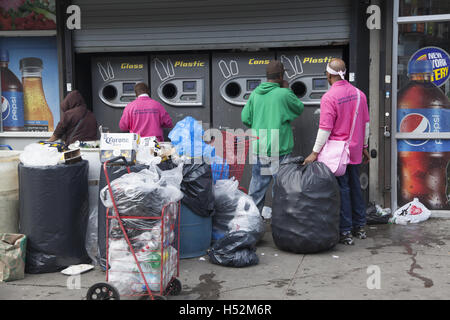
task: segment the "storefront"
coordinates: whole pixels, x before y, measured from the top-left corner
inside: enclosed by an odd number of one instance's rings
[[[1,87],[2,111],[2,129],[0,133],[0,144],[12,145],[15,149],[22,150],[25,145],[33,141],[49,139],[61,116],[60,111],[60,102],[62,94],[62,81],[61,77],[62,53],[59,34],[57,30],[57,5],[55,0],[50,1],[35,1],[31,3],[23,1],[9,2],[0,9],[0,40],[2,83]]]
[[[450,1],[394,0],[393,5],[392,77],[392,128],[393,136],[391,148],[391,183],[392,187],[391,204],[393,208],[398,208],[417,198],[438,216],[450,216],[449,190],[450,130],[450,84],[449,79],[450,53]]]
[[[11,143],[19,150],[32,141],[47,139],[60,119],[59,103],[68,91],[79,89],[100,123],[115,132],[123,108],[132,97],[132,84],[139,80],[149,82],[152,96],[164,104],[176,121],[187,115],[192,115],[215,127],[241,127],[240,112],[250,91],[265,77],[265,63],[271,59],[281,59],[292,70],[287,76],[292,88],[307,107],[301,119],[294,123],[296,154],[306,155],[311,152],[317,130],[320,98],[326,90],[323,71],[330,56],[342,57],[348,64],[348,79],[369,96],[369,31],[366,26],[368,4],[364,1],[339,0],[299,1],[288,0],[275,2],[269,0],[231,1],[173,1],[169,3],[164,0],[127,2],[116,0],[57,0],[53,14],[59,19],[52,31],[33,31],[33,37],[22,38],[30,31],[3,31],[1,40],[6,43],[21,40],[31,48],[24,51],[31,52],[46,42],[52,40],[53,56],[44,58],[44,54],[38,54],[43,63],[43,91],[53,119],[53,128],[49,120],[31,120],[25,115],[26,128],[34,131],[18,130],[0,132],[0,143]],[[81,15],[81,28],[76,30],[66,28],[67,8],[71,5],[79,6]],[[361,175],[362,186],[368,201],[369,177],[368,166],[364,166]],[[188,67],[198,59],[197,65],[203,69]],[[16,76],[21,79],[20,69],[17,65]],[[173,61],[173,69],[166,67]]]

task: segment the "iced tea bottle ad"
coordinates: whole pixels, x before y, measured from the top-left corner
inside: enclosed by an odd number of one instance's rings
[[[46,100],[42,82],[42,77],[43,63],[41,59],[32,57],[20,59],[20,69],[22,73],[22,79],[24,95],[24,104],[25,126],[28,131],[47,131],[51,132],[54,131],[54,122],[53,115]]]

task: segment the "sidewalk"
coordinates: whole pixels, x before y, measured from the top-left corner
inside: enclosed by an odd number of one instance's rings
[[[275,247],[269,227],[257,250],[261,263],[252,267],[239,269],[223,267],[211,264],[206,257],[181,260],[179,278],[183,286],[181,295],[167,299],[193,300],[216,299],[265,299],[269,300],[328,299],[449,299],[450,271],[450,219],[431,219],[421,224],[404,226],[398,225],[389,225],[367,226],[369,238],[365,240],[357,240],[354,246],[337,245],[333,250],[319,254],[299,255],[282,252]],[[63,299],[75,300],[84,299],[88,288],[95,283],[105,281],[105,273],[97,269],[81,275],[81,289],[68,289],[66,283],[68,277],[58,273],[34,275],[26,275],[25,279],[8,283],[0,283],[0,299],[58,300]],[[367,272],[368,266],[379,266],[381,274],[381,289],[367,289],[367,279],[371,276]]]

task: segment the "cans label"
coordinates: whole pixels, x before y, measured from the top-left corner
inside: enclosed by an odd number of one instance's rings
[[[3,91],[1,98],[2,113],[3,127],[24,127],[24,119],[23,96],[23,92],[7,91]]]
[[[446,109],[398,109],[398,131],[404,133],[427,133],[450,132],[450,110]],[[440,139],[418,140],[409,139],[411,140],[398,140],[398,151],[409,151],[432,152],[445,152],[450,151],[450,140]]]

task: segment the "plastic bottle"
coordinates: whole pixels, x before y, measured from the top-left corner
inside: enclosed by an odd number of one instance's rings
[[[43,63],[40,58],[25,58],[20,60],[20,69],[22,73],[22,78],[24,94],[24,103],[25,125],[29,131],[47,131],[52,132],[54,129],[54,124],[53,115],[47,103],[42,83],[42,77]]]
[[[23,88],[20,81],[8,67],[9,61],[9,51],[2,49],[0,51],[0,63],[1,85],[1,104],[2,108],[3,130],[6,131],[24,131],[24,105]]]
[[[400,205],[410,202],[416,197],[429,209],[450,209],[447,199],[447,165],[450,152],[450,140],[429,139],[431,140],[399,140],[398,145],[399,173],[399,189],[398,200]],[[450,130],[450,101],[439,88],[431,82],[432,66],[430,60],[423,61],[414,61],[410,64],[409,71],[410,81],[404,88],[399,91],[398,100],[398,124],[399,132],[417,133],[446,132]]]

